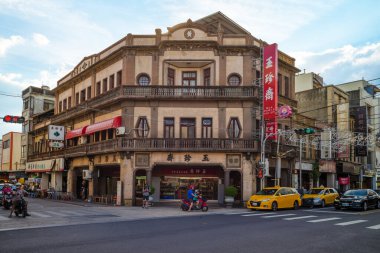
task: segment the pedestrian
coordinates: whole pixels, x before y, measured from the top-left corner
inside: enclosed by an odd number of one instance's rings
[[[189,189],[187,193],[188,200],[190,204],[188,211],[190,212],[194,204],[193,202],[194,194],[194,185],[191,184],[189,187]]]
[[[87,197],[87,192],[86,181],[84,181],[82,182],[81,193],[81,197],[83,201],[86,201]]]
[[[143,188],[143,193],[142,191],[143,199],[143,204],[142,208],[148,208],[149,204],[150,188],[146,183]]]

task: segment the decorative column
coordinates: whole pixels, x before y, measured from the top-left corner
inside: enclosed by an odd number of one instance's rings
[[[122,202],[127,206],[131,206],[133,205],[134,191],[134,182],[133,163],[133,159],[131,155],[129,153],[125,152],[121,152],[120,155],[121,159],[120,160],[120,173],[122,184],[122,197],[123,201]]]
[[[146,170],[146,180],[148,185],[151,185],[152,183],[151,179],[152,175],[152,171],[150,170]]]
[[[96,176],[94,172],[94,162],[93,158],[89,158],[89,170],[92,177],[89,181],[88,184],[88,199],[90,203],[93,199],[94,195],[94,181],[97,180]]]
[[[224,182],[225,188],[229,186],[230,182],[230,172],[229,170],[225,170]]]

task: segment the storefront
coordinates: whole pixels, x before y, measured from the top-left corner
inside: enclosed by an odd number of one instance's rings
[[[312,163],[303,162],[301,163],[302,175],[302,187],[305,189],[309,189],[312,187],[313,187],[312,175],[313,165]],[[295,164],[295,168],[297,172],[298,178],[299,176],[298,174],[300,173],[299,168],[299,162],[296,162]]]
[[[54,159],[31,162],[26,163],[26,173],[28,174],[28,178],[40,178],[35,182],[40,182],[38,186],[39,186],[41,190],[45,190],[49,188],[53,188],[57,191],[66,191],[67,174],[64,170],[65,163],[63,158],[57,158],[59,159]]]
[[[220,166],[156,166],[152,172],[152,183],[155,188],[155,195],[160,201],[177,200],[187,198],[187,191],[190,185],[193,185],[202,192],[203,196],[210,200],[217,200],[223,196],[224,188],[223,190],[224,184],[223,185],[224,171]]]
[[[319,184],[320,186],[331,187],[336,188],[336,162],[331,160],[320,160],[319,163],[319,171],[321,174],[319,180]]]
[[[350,189],[355,189],[360,187],[359,175],[360,173],[360,168],[359,166],[355,166],[355,164],[349,162],[339,161],[341,162],[337,162],[336,167],[338,182],[338,186],[340,191],[343,192]]]

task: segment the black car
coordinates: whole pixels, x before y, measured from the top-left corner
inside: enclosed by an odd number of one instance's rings
[[[370,189],[359,189],[355,190],[349,190],[344,193],[341,197],[336,199],[334,202],[334,207],[338,210],[343,208],[352,209],[360,209],[364,211],[366,211],[369,207],[380,208],[380,196],[374,191]]]

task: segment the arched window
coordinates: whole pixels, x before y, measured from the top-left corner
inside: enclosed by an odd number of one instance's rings
[[[228,85],[231,86],[239,86],[241,83],[241,77],[240,75],[236,73],[233,73],[229,75],[228,80]]]
[[[140,74],[139,74],[137,78],[137,83],[141,86],[148,86],[150,83],[150,78],[148,74],[144,73]]]
[[[140,137],[147,137],[149,133],[149,127],[148,122],[146,117],[139,117],[136,128],[137,128],[137,136]]]
[[[231,118],[229,123],[228,126],[228,137],[231,138],[239,138],[241,133],[241,126],[239,121],[238,118]]]

